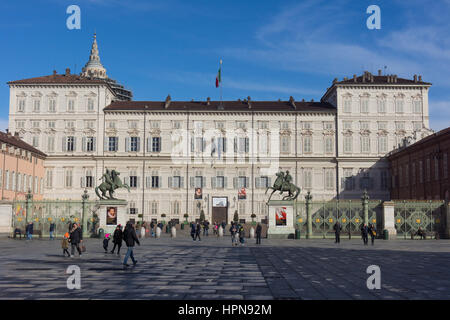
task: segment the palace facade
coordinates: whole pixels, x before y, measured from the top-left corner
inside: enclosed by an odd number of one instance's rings
[[[161,219],[161,214],[166,214],[167,219],[182,219],[186,212],[191,219],[199,217],[201,209],[210,221],[215,198],[226,198],[229,222],[236,210],[240,218],[249,221],[252,213],[256,214],[257,222],[267,217],[266,188],[274,183],[275,173],[279,170],[289,170],[294,182],[303,190],[298,198],[303,200],[307,191],[311,191],[313,199],[360,198],[362,191],[367,189],[371,198],[388,200],[391,180],[386,155],[411,135],[419,139],[430,134],[428,110],[428,91],[431,85],[415,75],[412,79],[399,78],[395,75],[372,74],[368,72],[339,81],[335,79],[319,101],[296,101],[292,97],[287,101],[254,101],[250,98],[234,101],[172,101],[169,95],[164,101],[131,101],[112,86],[99,59],[96,38],[89,59],[81,75],[71,74],[68,68],[63,75],[54,71],[51,75],[9,82],[10,90],[9,130],[17,132],[24,140],[48,155],[45,165],[44,198],[78,199],[86,188],[91,198],[96,198],[94,190],[105,169],[116,169],[120,174],[121,179],[131,187],[130,194],[124,189],[117,189],[117,197],[128,200],[128,218],[138,220],[142,212],[145,220]],[[201,192],[201,199],[194,198],[197,187]]]

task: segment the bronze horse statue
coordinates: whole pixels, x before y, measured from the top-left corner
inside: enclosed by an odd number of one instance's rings
[[[301,189],[289,181],[293,178],[289,175],[289,171],[286,171],[286,175],[284,172],[280,172],[276,173],[277,178],[274,183],[272,187],[268,187],[266,190],[266,194],[269,189],[273,190],[269,197],[268,201],[271,201],[270,200],[272,196],[276,191],[280,191],[280,195],[287,191],[289,195],[285,196],[284,196],[282,200],[295,200],[298,196],[300,193]]]
[[[130,188],[127,184],[123,184],[119,176],[121,174],[115,170],[111,170],[111,173],[107,168],[106,173],[99,179],[106,179],[100,185],[95,188],[95,192],[100,199],[107,200],[118,200],[114,196],[114,190],[120,188],[126,188],[130,193]],[[109,192],[109,198],[106,194],[106,192]],[[102,194],[99,194],[99,189]]]

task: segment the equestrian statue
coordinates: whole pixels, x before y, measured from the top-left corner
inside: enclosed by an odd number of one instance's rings
[[[268,187],[266,190],[266,194],[269,189],[273,190],[269,197],[268,202],[271,198],[273,194],[277,191],[279,191],[281,196],[284,192],[288,191],[288,195],[284,196],[282,200],[286,200],[290,201],[296,199],[300,193],[300,188],[296,186],[296,185],[292,183],[292,176],[290,175],[288,170],[286,170],[286,172],[281,171],[277,173],[276,174],[277,178],[274,183],[272,187]]]
[[[100,199],[105,200],[118,200],[114,196],[114,191],[119,188],[126,188],[130,193],[130,187],[126,184],[122,183],[120,176],[119,178],[120,173],[114,170],[109,171],[107,168],[106,171],[99,180],[104,180],[101,184],[95,188],[95,192]],[[105,194],[108,192],[109,193],[109,197]],[[102,192],[100,196],[99,190]]]

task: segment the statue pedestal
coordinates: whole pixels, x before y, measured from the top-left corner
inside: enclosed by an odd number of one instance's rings
[[[294,201],[270,200],[268,203],[269,209],[269,213],[268,217],[269,223],[267,234],[267,238],[278,239],[294,239],[295,235],[294,218]]]
[[[99,219],[99,228],[104,229],[105,233],[113,233],[118,224],[120,224],[125,227],[127,220],[127,209],[126,211],[127,201],[125,200],[99,200],[98,202],[99,208],[97,212]],[[113,217],[115,212],[115,218]]]

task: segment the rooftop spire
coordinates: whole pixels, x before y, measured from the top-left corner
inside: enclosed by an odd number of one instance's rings
[[[106,71],[106,70],[101,63],[99,55],[99,52],[96,37],[96,33],[94,33],[93,41],[89,59],[85,66],[82,70],[82,76],[89,77],[100,78],[105,79],[103,78],[107,78]]]

